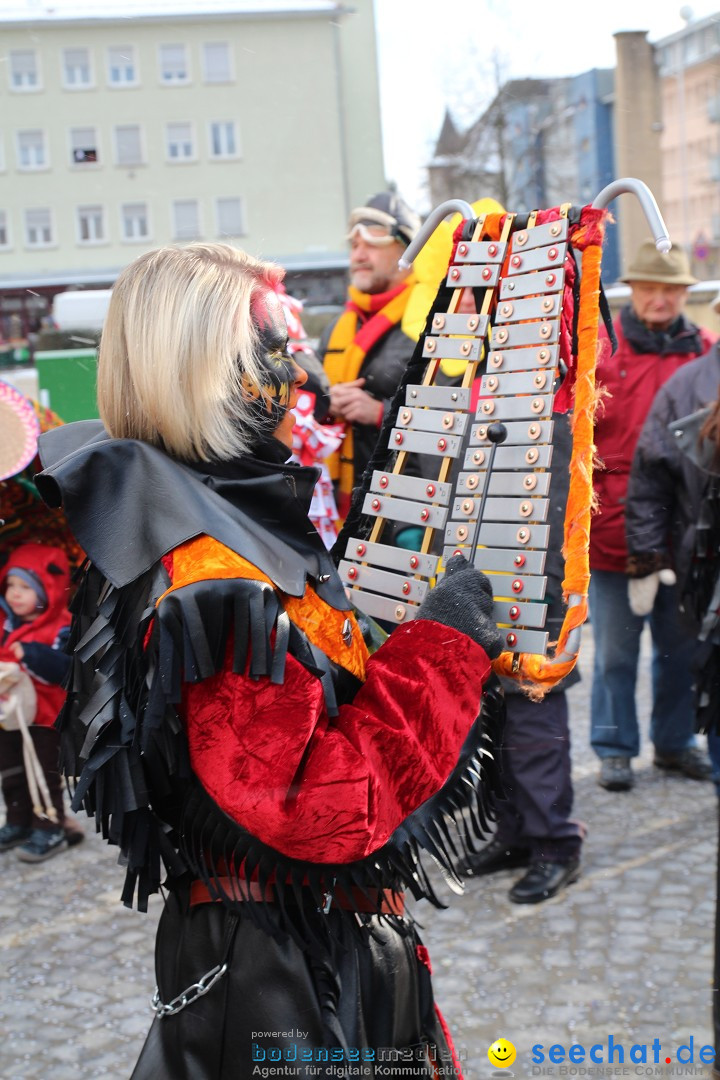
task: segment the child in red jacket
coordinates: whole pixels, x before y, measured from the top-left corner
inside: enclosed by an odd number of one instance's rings
[[[68,608],[70,577],[67,557],[61,549],[38,544],[26,544],[14,550],[0,574],[0,663],[15,666],[31,678],[37,703],[34,715],[24,716],[32,746],[23,748],[23,736],[15,721],[6,720],[6,728],[0,726],[0,770],[7,822],[0,830],[0,852],[18,847],[18,858],[27,862],[43,861],[65,849],[68,843],[82,839],[82,832],[65,820],[62,779],[58,770],[59,737],[53,725],[64,700],[65,692],[62,686],[71,663],[63,648],[68,636],[71,617]],[[32,794],[36,786],[28,775],[28,748],[31,759],[39,769],[40,789],[46,791],[49,806],[38,805]]]

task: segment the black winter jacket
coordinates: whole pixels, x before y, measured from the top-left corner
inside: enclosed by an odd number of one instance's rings
[[[720,387],[720,352],[716,343],[709,352],[679,369],[658,391],[640,435],[633,459],[626,508],[626,535],[629,555],[628,572],[633,576],[643,576],[664,567],[672,567],[676,572],[681,590],[686,579],[693,551],[695,530],[706,475],[676,446],[675,436],[667,429],[670,423],[688,416],[716,400]]]

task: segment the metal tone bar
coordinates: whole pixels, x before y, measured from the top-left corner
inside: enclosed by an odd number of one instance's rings
[[[527,601],[539,601],[545,598],[547,579],[543,576],[516,575],[494,573],[490,572],[486,574],[491,586],[495,598],[506,598],[511,601],[515,599]]]
[[[567,243],[553,244],[547,247],[543,246],[528,250],[514,252],[509,259],[507,272],[508,276],[532,272],[549,267],[557,268],[563,266],[567,252]]]
[[[560,315],[560,297],[556,294],[551,294],[545,297],[533,297],[513,302],[507,301],[497,306],[495,317],[495,325],[531,319],[547,319]]]
[[[439,333],[469,335],[484,337],[486,332],[489,319],[488,315],[470,314],[460,314],[439,312],[434,315],[432,323],[432,332]]]
[[[543,497],[548,495],[551,474],[547,472],[503,472],[493,469],[489,481],[489,495],[496,496]],[[479,494],[484,489],[487,477],[487,471],[460,472],[457,483],[457,496],[473,496]]]
[[[500,271],[500,266],[455,266],[451,267],[446,279],[446,285],[452,288],[474,287],[479,288],[494,288],[498,283]]]
[[[390,495],[422,502],[435,502],[448,506],[452,492],[452,485],[422,478],[383,472],[373,471],[370,491],[379,495]]]
[[[423,357],[427,358],[473,360],[478,360],[483,342],[481,338],[467,338],[463,339],[452,337],[438,337],[429,335],[424,338]]]
[[[492,572],[523,573],[539,575],[544,575],[547,551],[537,550],[519,552],[502,548],[477,547],[473,558],[474,565],[485,573]]]
[[[475,419],[489,423],[499,420],[515,420],[548,417],[552,412],[553,394],[538,394],[517,398],[504,398],[496,400],[486,399],[479,401]]]
[[[508,349],[516,347],[535,346],[539,347],[556,343],[559,339],[560,319],[556,319],[528,322],[515,325],[509,324],[492,327],[490,337],[490,349]]]
[[[524,251],[548,244],[564,242],[567,238],[568,232],[568,222],[566,217],[558,220],[514,233],[511,239],[511,252],[515,253]]]
[[[542,549],[546,550],[548,545],[550,527],[546,525],[535,525],[521,526],[517,529],[509,529],[506,524],[484,523],[480,525],[477,543],[489,547],[497,547],[516,548],[523,550],[527,548]],[[521,536],[528,539],[520,539]]]
[[[518,445],[505,445],[499,447],[496,456],[495,467],[498,471],[503,470],[520,470],[530,468],[549,468],[552,458],[552,445],[528,446],[526,442]],[[478,451],[471,449],[467,451],[464,463],[464,468],[468,469],[480,467],[474,459]]]
[[[506,602],[501,600],[494,603],[494,615],[497,623],[511,626],[515,625],[531,628],[542,628],[545,624],[548,606],[544,603],[514,601]],[[513,608],[519,609],[516,617],[512,618],[510,613]]]
[[[503,263],[508,244],[496,241],[461,241],[456,248],[455,263]]]
[[[379,569],[345,561],[341,561],[338,569],[341,579],[345,585],[357,585],[364,589],[377,592],[382,595],[419,603],[423,600],[429,589],[428,581],[419,580],[414,577],[396,574]]]
[[[545,522],[547,518],[549,499],[525,497],[521,499],[487,497],[482,520],[490,522],[508,522],[520,524],[527,522]],[[475,519],[478,515],[479,499],[468,497],[454,499],[450,519],[459,521]]]
[[[406,392],[406,404],[411,407],[429,407],[443,409],[457,409],[468,410],[470,406],[471,392],[469,388],[456,387],[436,386],[408,385]]]
[[[445,564],[452,555],[460,552],[480,570],[485,573],[493,570],[497,571],[520,572],[516,562],[521,556],[525,559],[525,563],[522,567],[522,572],[543,575],[547,552],[540,550],[535,550],[519,553],[513,550],[481,547],[475,548],[468,544],[459,543],[453,546],[449,545],[443,549],[443,560]]]
[[[400,624],[412,621],[416,616],[420,605],[409,604],[360,589],[351,589],[350,596],[352,602],[362,611],[373,618],[392,623]]]
[[[363,504],[362,513],[375,517],[382,517],[389,520],[411,524],[427,528],[443,528],[448,518],[448,508],[424,505],[397,498],[386,498],[368,493]]]
[[[533,295],[539,295],[548,293],[561,292],[564,285],[564,269],[562,270],[551,270],[528,274],[512,278],[503,278],[500,284],[499,297],[501,301]]]
[[[559,349],[557,345],[543,346],[539,347],[513,349],[506,351],[493,351],[488,354],[487,372],[530,370],[541,368],[552,370],[556,369]]]
[[[487,374],[482,377],[480,392],[481,396],[485,395],[500,396],[514,396],[522,394],[535,394],[552,389],[554,382],[554,370],[549,371],[542,369],[537,371],[515,372],[503,372],[499,374]]]
[[[550,633],[536,630],[527,630],[520,627],[510,631],[503,628],[501,632],[505,634],[505,640],[506,650],[512,652],[539,655],[545,655],[547,651]]]
[[[440,437],[430,432],[416,432],[395,428],[392,430],[390,445],[394,448],[413,453],[418,453],[451,458],[457,458],[461,452],[462,444],[462,439],[458,436],[449,435]]]
[[[423,408],[415,408],[403,407],[398,414],[397,421],[400,429],[406,429],[416,431],[434,432],[440,434],[451,434],[463,436],[470,422],[469,414],[458,411]]]
[[[438,556],[371,542],[352,537],[348,542],[345,553],[345,558],[353,560],[361,560],[367,563],[408,574],[417,574],[429,578],[436,574],[439,561]]]

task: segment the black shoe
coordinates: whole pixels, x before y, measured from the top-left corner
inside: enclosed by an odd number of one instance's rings
[[[62,828],[55,828],[51,829],[34,829],[25,843],[18,849],[17,856],[20,861],[31,863],[37,863],[53,857],[66,849],[68,845]]]
[[[610,756],[602,759],[598,782],[600,786],[609,791],[621,791],[630,790],[634,784],[634,777],[632,771],[630,758],[622,756]]]
[[[479,852],[469,854],[458,863],[457,870],[460,875],[469,876],[481,876],[508,869],[528,866],[530,861],[530,849],[509,846],[505,841],[494,839]]]
[[[576,859],[569,862],[562,863],[546,861],[534,863],[527,872],[509,891],[509,899],[516,903],[539,903],[554,896],[564,887],[576,881],[580,875],[580,860]]]
[[[0,851],[7,851],[23,843],[28,839],[31,833],[31,828],[25,826],[6,824],[0,828]]]
[[[664,752],[656,750],[654,757],[654,765],[660,768],[673,771],[677,771],[689,778],[699,780],[710,780],[712,773],[712,765],[708,756],[698,747],[689,747],[677,752]]]

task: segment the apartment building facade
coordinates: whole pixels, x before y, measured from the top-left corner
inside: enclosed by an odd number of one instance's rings
[[[120,269],[142,251],[168,243],[223,240],[296,270],[344,266],[344,234],[349,210],[384,185],[373,9],[371,0],[349,7],[327,0],[255,4],[250,0],[232,13],[135,17],[64,18],[48,15],[28,19],[0,17],[5,63],[0,78],[0,318],[16,312],[26,327],[58,288],[111,285]]]

